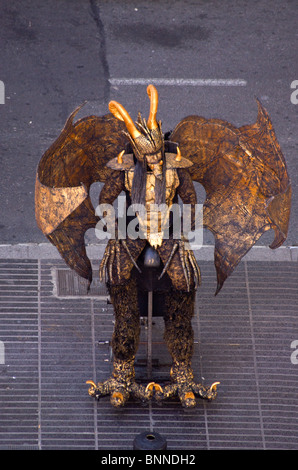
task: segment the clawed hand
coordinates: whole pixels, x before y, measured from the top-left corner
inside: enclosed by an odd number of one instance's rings
[[[183,239],[175,242],[170,255],[159,278],[159,280],[162,278],[170,264],[175,253],[178,250],[183,270],[183,271],[187,286],[187,291],[190,292],[190,285],[193,277],[195,281],[195,290],[199,286],[201,282],[201,278],[200,269],[197,263],[196,259],[192,250],[186,248],[186,243]]]
[[[116,266],[118,281],[120,278],[121,271],[120,266],[120,259],[121,245],[125,249],[131,260],[138,271],[141,272],[141,271],[133,257],[127,245],[125,240],[111,239],[106,247],[104,255],[99,268],[99,278],[101,282],[106,281],[106,272],[108,275],[109,281],[112,282],[113,280],[113,264],[116,257]]]

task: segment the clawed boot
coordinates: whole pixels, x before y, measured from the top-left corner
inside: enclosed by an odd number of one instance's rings
[[[212,400],[217,396],[217,386],[220,382],[214,382],[210,387],[206,387],[201,384],[196,384],[194,381],[194,377],[192,369],[189,363],[175,361],[170,372],[172,383],[163,388],[163,390],[156,393],[156,399],[160,402],[170,397],[178,396],[183,407],[190,408],[196,406],[196,401],[195,396],[205,399]]]
[[[102,396],[110,395],[110,401],[113,406],[117,408],[124,406],[130,396],[141,401],[145,402],[153,396],[155,384],[150,384],[146,387],[140,384],[137,384],[135,380],[134,359],[127,361],[119,360],[115,360],[113,364],[114,369],[111,377],[105,381],[96,385],[93,381],[86,381],[87,384],[91,385],[88,391],[89,395],[99,400]]]

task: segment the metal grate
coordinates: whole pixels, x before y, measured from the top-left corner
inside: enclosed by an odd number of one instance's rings
[[[215,298],[216,279],[213,262],[200,262],[203,281],[197,296],[196,312],[193,322],[196,343],[193,364],[196,378],[208,384],[218,379],[221,383],[217,399],[210,403],[199,401],[196,409],[186,413],[175,398],[160,407],[154,403],[144,407],[132,401],[121,411],[114,410],[106,397],[97,403],[88,396],[85,380],[102,381],[111,374],[111,360],[108,342],[112,337],[114,316],[112,307],[94,291],[88,295],[77,289],[78,294],[67,296],[70,290],[55,292],[53,271],[68,271],[61,260],[0,260],[0,340],[4,347],[3,362],[0,366],[0,448],[79,449],[121,450],[132,449],[134,437],[144,431],[157,431],[166,438],[169,450],[232,449],[297,449],[298,435],[298,365],[291,362],[292,342],[298,339],[297,292],[298,266],[296,262],[242,262],[226,283],[221,293]],[[153,380],[166,381],[169,377],[170,359],[162,339],[163,333],[163,319],[155,318],[153,328]],[[141,364],[145,354],[146,328],[143,327],[136,374],[138,380],[147,380],[145,366]]]
[[[90,287],[90,289],[88,292],[88,281],[84,279],[79,276],[73,271],[65,269],[54,269],[55,275],[54,291],[58,297],[64,298],[67,297],[94,297],[98,298],[107,299],[108,297],[108,293],[105,284],[100,282],[98,276],[98,272],[93,272],[93,280]]]

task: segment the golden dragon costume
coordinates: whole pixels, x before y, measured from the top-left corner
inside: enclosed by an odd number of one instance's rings
[[[176,237],[170,210],[179,200],[190,207],[190,228],[196,225],[195,208],[197,201],[193,181],[201,183],[206,191],[203,220],[204,226],[211,230],[215,238],[215,265],[217,273],[217,294],[242,258],[266,230],[274,228],[275,238],[270,248],[278,248],[286,239],[290,214],[291,186],[285,162],[268,114],[259,101],[257,123],[238,128],[223,120],[191,116],[184,118],[171,133],[163,134],[160,123],[157,119],[158,93],[152,84],[147,89],[150,100],[150,111],[147,121],[139,116],[135,124],[121,103],[111,101],[109,105],[110,114],[101,117],[89,116],[74,123],[74,118],[80,107],[72,113],[59,137],[45,153],[38,166],[36,182],[36,219],[41,230],[57,248],[67,264],[81,276],[92,282],[91,263],[87,256],[84,240],[86,230],[97,225],[100,217],[96,215],[89,196],[89,187],[97,180],[104,183],[98,202],[103,208],[113,204],[119,195],[124,191],[127,207],[136,207],[139,237],[123,236],[116,220],[115,237],[109,240],[100,267],[100,279],[106,280],[115,314],[115,324],[112,342],[114,371],[111,377],[99,384],[89,381],[89,394],[97,398],[109,394],[111,402],[115,407],[124,405],[130,396],[145,400],[155,396],[159,401],[177,394],[183,406],[191,407],[196,405],[196,396],[213,400],[217,393],[217,383],[207,387],[195,382],[191,362],[193,351],[193,338],[192,321],[196,290],[200,282],[200,271],[193,253],[185,237]],[[170,373],[172,383],[164,387],[153,383],[143,386],[135,381],[134,364],[140,333],[140,311],[138,292],[146,282],[147,271],[143,260],[149,245],[155,250],[161,263],[155,273],[154,290],[160,293],[165,324],[164,337],[173,361]],[[167,225],[170,231],[165,236]]]

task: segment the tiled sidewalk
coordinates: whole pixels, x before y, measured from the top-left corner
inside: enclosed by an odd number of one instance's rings
[[[293,341],[298,340],[298,263],[293,261],[242,261],[219,295],[214,297],[216,282],[213,261],[200,261],[203,284],[198,290],[196,312],[193,324],[195,335],[195,352],[193,364],[197,379],[209,385],[216,380],[221,382],[217,399],[210,403],[200,400],[194,410],[185,412],[176,399],[159,406],[155,403],[145,406],[131,400],[121,412],[112,408],[107,397],[98,402],[88,396],[85,380],[101,381],[109,376],[111,369],[111,354],[109,344],[113,328],[113,310],[106,300],[105,291],[96,279],[89,295],[85,293],[84,286],[60,259],[1,259],[0,266],[0,449],[132,449],[134,437],[142,431],[157,431],[167,438],[168,450],[225,449],[298,449],[298,369]],[[153,379],[160,382],[169,378],[170,359],[163,342],[163,320],[155,317],[153,328]],[[142,360],[146,358],[146,329],[143,325],[137,364],[137,379],[148,382]],[[98,263],[93,267],[97,271]]]

